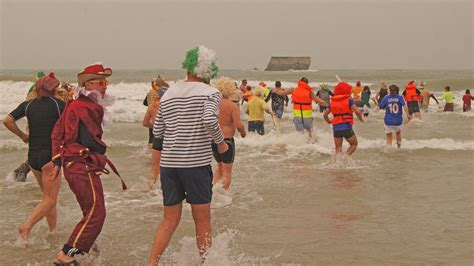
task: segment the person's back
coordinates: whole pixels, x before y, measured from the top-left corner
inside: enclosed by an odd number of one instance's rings
[[[430,99],[432,94],[430,90],[429,89],[425,87],[421,92],[422,102],[422,107],[423,109],[427,109],[429,105]]]
[[[385,125],[392,126],[398,126],[402,124],[403,122],[403,106],[407,105],[406,104],[405,101],[401,95],[393,95],[391,94],[384,97],[379,105],[380,109],[384,109],[385,111],[384,121]]]
[[[231,138],[234,136],[236,129],[234,124],[233,113],[235,112],[239,112],[239,110],[237,106],[230,100],[226,98],[222,98],[220,105],[220,110],[218,118],[219,120],[219,124],[224,134],[224,138]]]
[[[317,95],[318,97],[327,102],[331,101],[330,100],[330,97],[332,93],[326,88],[322,88],[318,90]]]
[[[469,89],[468,88],[465,92],[465,96],[464,94],[462,98],[463,102],[463,112],[465,112],[471,110],[471,101],[474,100],[474,98],[471,94]]]
[[[264,121],[264,112],[266,104],[264,100],[262,98],[258,97],[253,97],[251,101],[249,102],[248,106],[249,114],[248,121]]]
[[[51,149],[51,133],[57,120],[60,116],[65,106],[64,102],[54,97],[40,97],[24,102],[10,114],[16,120],[26,116],[28,121],[29,133],[29,150],[46,149]]]
[[[361,88],[361,83],[358,81],[356,85],[352,90],[352,97],[355,102],[360,102],[361,100],[361,94],[363,90],[362,86]]]
[[[388,96],[388,88],[384,87],[382,87],[379,91],[376,99],[377,103],[380,103],[387,94]]]
[[[170,87],[161,100],[158,116],[161,116],[164,123],[159,124],[155,124],[154,134],[164,128],[163,148],[161,156],[161,166],[170,167],[194,167],[208,165],[212,162],[211,139],[211,135],[207,133],[209,128],[213,128],[218,127],[218,124],[209,124],[211,113],[218,111],[213,109],[218,107],[217,103],[221,101],[221,93],[216,89],[202,82],[180,82]],[[187,147],[185,150],[180,147]]]

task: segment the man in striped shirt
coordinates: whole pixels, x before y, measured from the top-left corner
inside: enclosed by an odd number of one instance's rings
[[[210,204],[212,196],[212,155],[211,142],[217,143],[219,152],[224,153],[228,148],[218,122],[219,106],[222,95],[217,89],[206,84],[217,74],[215,52],[203,46],[199,46],[187,52],[185,60],[182,65],[187,71],[187,81],[179,82],[169,88],[161,100],[161,104],[155,121],[153,131],[155,138],[153,148],[161,150],[160,177],[163,194],[164,217],[157,229],[152,247],[149,265],[156,265],[169,242],[181,218],[182,203],[184,199],[191,204],[192,212],[195,224],[197,245],[202,259],[211,244]]]

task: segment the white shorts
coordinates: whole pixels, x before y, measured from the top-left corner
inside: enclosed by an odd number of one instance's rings
[[[386,125],[384,124],[385,133],[388,134],[392,133],[396,133],[401,132],[402,128],[401,124],[400,126],[392,126]]]

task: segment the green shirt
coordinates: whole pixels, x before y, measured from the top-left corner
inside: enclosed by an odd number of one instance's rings
[[[448,103],[453,103],[455,98],[454,94],[452,93],[454,92],[448,91],[446,92],[444,92],[444,93],[440,99],[441,100],[445,100],[447,104]]]

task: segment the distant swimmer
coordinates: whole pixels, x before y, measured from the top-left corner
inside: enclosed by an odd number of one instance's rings
[[[330,97],[334,96],[333,92],[330,90],[329,86],[325,83],[321,83],[320,85],[320,89],[317,91],[316,96],[327,103],[331,102],[330,101]],[[320,113],[323,113],[327,108],[327,106],[319,105],[319,109]]]
[[[402,93],[407,104],[409,112],[410,115],[414,115],[415,117],[416,118],[421,119],[421,115],[419,105],[419,103],[421,92],[416,88],[415,81],[410,81],[407,85],[405,89]]]
[[[345,139],[351,145],[347,150],[347,155],[352,155],[356,150],[358,143],[357,138],[352,127],[354,121],[353,117],[353,113],[355,113],[360,121],[364,122],[363,116],[357,107],[354,100],[351,97],[352,88],[347,82],[340,82],[334,89],[335,96],[332,97],[328,109],[324,111],[323,116],[327,123],[333,125],[333,133],[336,152],[336,155],[340,154],[342,149],[343,139]],[[331,113],[334,119],[330,120],[328,116]]]
[[[270,93],[271,103],[271,107],[277,118],[281,120],[284,111],[284,107],[289,105],[288,104],[289,100],[288,96],[281,96],[274,91],[281,89],[281,82],[276,80],[275,84],[275,88],[272,89]]]
[[[35,84],[36,98],[23,102],[4,119],[4,125],[13,133],[23,140],[23,142],[28,144],[28,164],[34,174],[43,194],[42,200],[35,207],[31,215],[18,229],[20,235],[23,239],[27,240],[34,225],[45,216],[50,230],[53,231],[56,227],[57,214],[56,209],[57,198],[60,187],[61,178],[51,179],[49,175],[51,171],[52,146],[51,135],[56,122],[61,115],[65,107],[65,103],[53,96],[61,83],[52,74],[41,77]],[[23,117],[27,117],[29,128],[29,134],[22,131],[15,122]]]
[[[220,111],[219,114],[219,124],[224,136],[224,140],[228,146],[228,150],[224,153],[220,153],[217,144],[212,143],[213,156],[217,163],[217,169],[213,176],[213,184],[215,185],[221,182],[224,189],[228,191],[232,178],[232,169],[236,150],[235,147],[234,135],[237,128],[242,138],[246,136],[245,128],[241,121],[239,107],[232,102],[229,98],[238,89],[230,78],[225,77],[221,77],[215,83],[218,90],[221,92],[223,96],[219,106]]]
[[[298,82],[298,86],[294,88],[290,89],[286,89],[276,90],[275,92],[283,96],[287,95],[292,94],[293,112],[294,117],[293,121],[297,131],[303,133],[307,130],[310,140],[312,140],[313,122],[312,103],[313,101],[318,104],[323,106],[327,106],[327,102],[321,99],[314,94],[307,78],[303,76]]]
[[[440,99],[445,101],[445,106],[443,110],[445,112],[453,112],[454,108],[454,101],[455,97],[452,91],[451,90],[450,86],[445,86],[445,91]]]
[[[356,103],[356,104],[359,109],[363,113],[364,117],[368,117],[369,113],[369,109],[371,106],[369,100],[370,102],[370,98],[371,92],[369,86],[364,86],[363,90],[360,97],[361,101],[357,102]]]
[[[265,102],[268,102],[270,99],[270,91],[272,91],[268,88],[266,83],[264,82],[260,82],[259,85],[261,89],[262,89],[264,93],[263,98]]]
[[[420,82],[419,85],[419,89],[421,89],[421,97],[420,101],[422,108],[424,111],[428,111],[428,108],[430,101],[431,98],[435,100],[437,104],[439,104],[438,100],[436,98],[433,94],[427,87],[424,82]]]
[[[393,134],[396,134],[397,146],[399,149],[401,146],[402,139],[401,135],[403,120],[403,113],[402,108],[405,112],[409,121],[412,117],[409,113],[408,108],[403,97],[399,95],[399,87],[394,85],[389,86],[390,94],[384,97],[378,107],[385,110],[384,127],[386,135],[386,139],[387,145],[391,146],[392,144]]]
[[[249,103],[247,107],[249,116],[248,117],[248,132],[256,132],[260,135],[265,135],[264,122],[264,112],[265,112],[271,115],[275,114],[268,108],[266,103],[263,98],[264,96],[264,89],[258,88]]]
[[[243,94],[244,93],[245,93],[247,89],[247,80],[245,79],[244,78],[241,82],[241,84],[239,88]]]
[[[355,102],[357,104],[362,100],[361,98],[361,94],[363,91],[363,87],[362,89],[361,82],[359,81],[357,81],[355,87],[353,87],[352,92],[352,98]]]
[[[383,82],[382,81],[380,90],[378,91],[373,99],[377,106],[378,105],[386,95],[388,95],[388,88],[386,82]]]
[[[160,101],[167,89],[167,87],[162,87],[156,91],[155,91],[151,98],[154,101],[149,104],[143,120],[143,126],[152,130],[154,125],[160,104]],[[152,156],[150,161],[152,162],[150,172],[148,179],[148,185],[151,190],[154,186],[160,171],[160,161],[161,153],[159,150],[151,149]],[[153,138],[152,141],[153,143]]]
[[[462,98],[463,102],[463,112],[466,112],[471,110],[471,102],[472,100],[473,102],[474,98],[471,94],[469,89],[466,89],[465,94]]]

